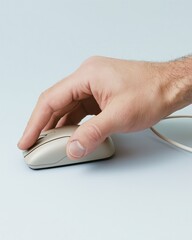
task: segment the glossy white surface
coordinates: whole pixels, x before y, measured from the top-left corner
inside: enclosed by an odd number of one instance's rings
[[[15,146],[29,117],[39,95],[42,91],[74,70],[83,60],[92,55],[106,55],[120,58],[154,60],[163,60],[172,59],[190,53],[192,48],[192,37],[191,28],[192,16],[191,12],[192,4],[190,0],[133,1],[117,0],[87,0],[71,1],[63,0],[50,1],[40,0],[28,1],[0,0],[0,82],[1,136],[0,199],[0,240],[38,240],[43,239],[50,240],[54,239],[61,240],[125,240],[129,239],[134,240],[172,240],[192,240],[192,155],[188,153],[169,146],[161,141],[148,130],[139,133],[124,135],[119,134],[112,136],[116,146],[116,155],[113,159],[105,161],[40,171],[33,171],[25,165],[22,154]],[[191,114],[191,106],[181,112]]]

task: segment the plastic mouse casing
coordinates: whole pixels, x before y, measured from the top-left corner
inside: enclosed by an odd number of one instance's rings
[[[23,152],[24,158],[27,165],[31,168],[35,169],[53,167],[73,164],[94,161],[102,159],[111,157],[115,151],[113,143],[111,138],[109,137],[100,145],[98,146],[96,150],[85,157],[77,160],[72,160],[67,157],[66,152],[66,147],[68,140],[72,134],[78,126],[65,126],[61,128],[52,129],[42,133],[36,143],[28,150]]]

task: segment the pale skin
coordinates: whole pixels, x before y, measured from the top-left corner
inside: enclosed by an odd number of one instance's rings
[[[34,144],[42,131],[66,125],[77,124],[87,115],[96,115],[78,127],[69,140],[67,146],[67,154],[70,159],[77,159],[90,153],[111,134],[120,132],[125,133],[143,130],[150,127],[173,112],[191,104],[192,100],[192,57],[181,58],[175,61],[158,63],[154,62],[136,61],[123,60],[97,56],[90,58],[83,62],[77,70],[45,91],[41,94],[29,120],[23,135],[18,144],[19,149],[25,150]]]

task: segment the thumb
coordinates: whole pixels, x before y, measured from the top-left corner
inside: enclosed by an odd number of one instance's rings
[[[72,136],[70,138],[67,145],[67,154],[69,158],[74,159],[78,159],[83,157],[95,150],[97,146],[105,140],[107,136],[109,136],[113,131],[113,124],[109,117],[109,113],[107,117],[106,111],[102,111],[101,113],[79,126]]]

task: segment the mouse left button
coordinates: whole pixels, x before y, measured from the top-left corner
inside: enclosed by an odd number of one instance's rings
[[[35,149],[29,154],[25,155],[24,159],[25,159],[26,164],[30,166],[32,168],[40,168],[52,166],[62,160],[66,155],[66,145],[69,138],[67,137],[63,138],[61,138],[54,141],[47,142],[47,143],[40,146],[36,149]]]

